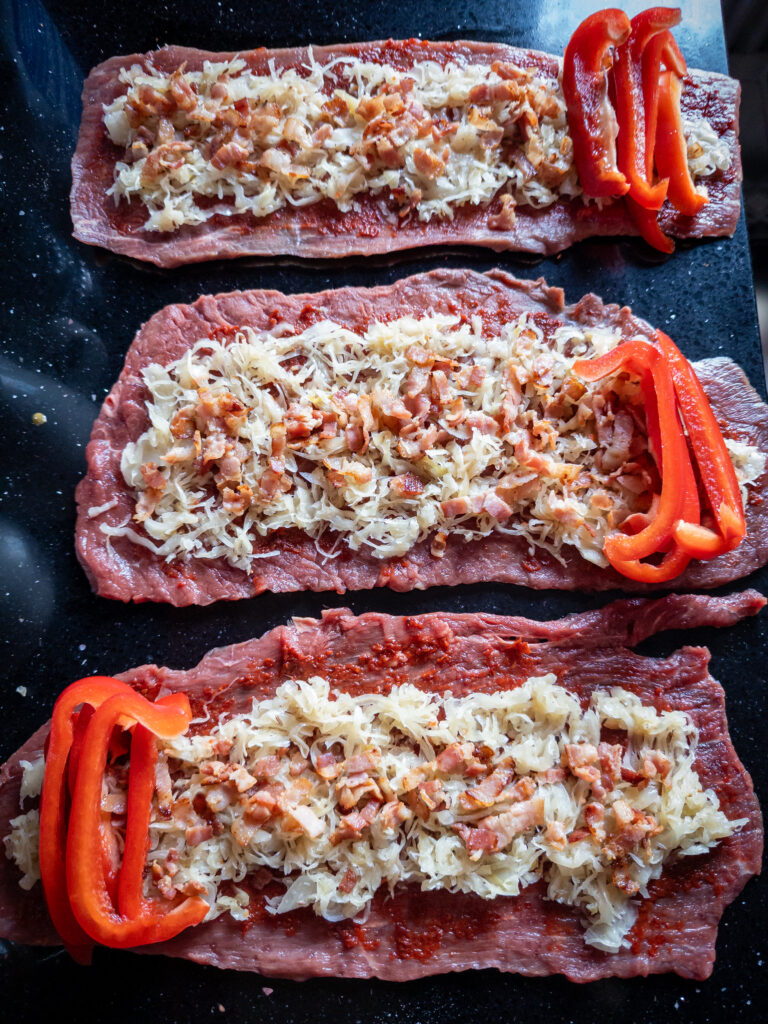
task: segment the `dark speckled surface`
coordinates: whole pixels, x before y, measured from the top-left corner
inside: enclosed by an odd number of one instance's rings
[[[75,243],[68,211],[69,161],[78,129],[80,84],[90,67],[104,58],[169,42],[223,49],[335,42],[391,36],[491,39],[560,52],[574,26],[595,3],[492,2],[346,0],[344,4],[286,1],[277,4],[0,0],[2,42],[0,142],[2,202],[0,396],[2,405],[4,478],[0,495],[0,640],[5,671],[0,690],[0,761],[46,718],[57,692],[75,677],[96,672],[112,673],[147,660],[187,668],[213,646],[246,639],[286,620],[292,613],[317,614],[322,607],[347,603],[356,611],[486,610],[548,617],[604,603],[605,596],[540,594],[494,585],[408,594],[288,595],[202,609],[128,607],[94,598],[74,557],[74,487],[82,472],[89,429],[139,324],[165,303],[192,300],[203,292],[267,286],[295,292],[345,284],[374,284],[437,266],[505,267],[520,276],[543,275],[574,299],[592,288],[607,300],[622,302],[674,335],[689,356],[731,353],[761,389],[762,371],[748,248],[743,222],[734,239],[680,247],[671,261],[660,260],[638,241],[583,243],[556,260],[539,260],[464,251],[332,264],[247,261],[160,272]],[[414,1022],[493,1022],[506,1020],[688,1022],[764,1019],[768,884],[754,880],[722,921],[715,974],[703,985],[668,976],[574,986],[559,978],[533,980],[484,972],[395,986],[376,982],[290,982],[268,980],[154,958],[100,952],[91,971],[75,967],[63,953],[8,947],[0,948],[0,990],[5,1020],[36,1022],[67,1010],[79,1020],[137,1021]],[[733,740],[764,798],[768,793],[765,744],[763,668],[768,650],[768,615],[723,633],[663,637],[653,641],[653,653],[666,653],[679,643],[710,643],[714,674],[726,687]],[[688,0],[678,36],[691,66],[726,70],[719,10],[715,0]],[[37,410],[48,416],[44,427],[31,425]],[[749,581],[766,590],[768,574]]]

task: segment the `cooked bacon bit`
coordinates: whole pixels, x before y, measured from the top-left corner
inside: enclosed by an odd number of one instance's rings
[[[358,877],[355,871],[350,866],[346,871],[339,882],[337,887],[339,892],[346,894],[348,894],[353,891]]]
[[[566,780],[566,773],[565,769],[555,767],[539,773],[537,777],[539,781],[548,784],[560,783]]]
[[[329,140],[333,132],[332,126],[327,123],[321,125],[314,133],[312,137],[312,145],[315,147],[321,147],[325,142]]]
[[[354,811],[348,814],[340,816],[341,825],[332,833],[330,838],[333,846],[347,839],[358,839],[362,837],[362,833],[370,826],[378,812],[378,805],[372,801],[360,811]]]
[[[621,776],[621,765],[623,754],[623,747],[619,744],[610,745],[604,742],[600,742],[597,748],[597,752],[603,777],[603,785],[608,789],[612,788],[606,782],[617,783]]]
[[[417,147],[413,153],[413,158],[414,164],[418,172],[430,179],[436,179],[445,169],[445,161],[431,152],[427,150]]]
[[[257,781],[242,765],[217,761],[209,761],[202,764],[200,770],[203,785],[211,785],[215,783],[228,782],[235,786],[238,792],[244,792],[254,786]]]
[[[567,834],[564,827],[561,822],[553,820],[547,823],[544,835],[545,841],[557,849],[564,850],[567,845]]]
[[[348,773],[353,774],[374,770],[378,768],[381,760],[381,752],[378,748],[372,747],[366,747],[359,753],[346,760],[344,764],[345,769]]]
[[[447,376],[443,370],[433,370],[430,376],[431,392],[433,397],[440,407],[446,406],[451,399],[451,392]]]
[[[219,736],[213,741],[212,746],[213,752],[221,757],[225,757],[229,754],[234,744],[233,741],[222,736]]]
[[[284,812],[283,821],[287,831],[295,831],[303,833],[312,839],[318,838],[325,830],[325,824],[311,809],[305,806],[292,806]]]
[[[407,472],[407,473],[390,478],[389,483],[389,487],[392,492],[399,497],[404,498],[410,498],[415,497],[424,493],[424,487],[422,481],[413,473]]]
[[[604,816],[605,810],[603,805],[598,803],[588,803],[584,809],[584,815],[585,821],[590,833],[597,843],[601,844],[605,841],[606,835],[604,824]]]
[[[239,817],[235,817],[230,827],[230,832],[238,844],[242,847],[248,846],[258,828],[258,824],[247,822]]]
[[[323,463],[327,470],[328,479],[333,486],[339,488],[354,484],[368,483],[372,478],[372,468],[354,460],[344,458],[333,464],[328,460]]]
[[[487,219],[488,229],[496,231],[510,231],[514,229],[516,221],[516,204],[514,198],[508,194],[503,194],[500,198],[500,210],[496,213],[490,214]]]
[[[485,779],[475,787],[460,794],[459,799],[460,809],[465,813],[492,806],[496,802],[503,789],[510,781],[514,774],[511,770],[496,769]]]
[[[308,133],[306,128],[298,118],[289,116],[286,120],[283,129],[283,138],[290,142],[294,142],[303,147],[308,146],[310,141]]]
[[[499,847],[499,837],[495,831],[482,827],[471,827],[462,823],[454,823],[451,827],[463,840],[471,861],[478,861],[484,852],[496,852]]]
[[[454,772],[465,764],[469,760],[473,759],[473,746],[469,743],[461,743],[455,742],[446,747],[435,759],[435,766],[442,773],[449,774]]]
[[[449,519],[465,515],[472,512],[471,505],[469,499],[464,497],[447,500],[441,503],[441,510],[444,516]]]
[[[662,830],[654,816],[645,814],[632,808],[625,800],[621,799],[615,801],[612,807],[616,822],[617,829],[603,848],[604,853],[611,859],[619,859],[631,851],[641,842],[647,843],[652,836],[659,834]]]
[[[336,785],[335,789],[339,794],[339,804],[345,810],[349,810],[357,805],[364,795],[368,794],[379,803],[383,802],[383,797],[380,789],[376,782],[364,772],[361,772],[341,779]]]
[[[148,154],[141,171],[141,185],[150,184],[167,171],[180,169],[184,162],[184,154],[192,149],[191,145],[180,141],[176,141],[162,144]]]
[[[148,462],[141,465],[140,469],[146,488],[139,496],[135,509],[134,520],[142,523],[152,515],[167,485],[167,479],[157,467],[154,462]]]
[[[387,831],[395,830],[399,825],[404,823],[413,817],[413,813],[405,804],[398,800],[394,799],[386,803],[381,809],[379,818],[382,828]]]
[[[187,112],[194,110],[197,104],[197,95],[194,87],[187,78],[184,77],[183,68],[181,67],[175,70],[170,77],[169,82],[169,91],[174,102],[178,108]]]
[[[414,398],[425,391],[429,378],[427,371],[422,366],[413,366],[410,370],[403,383],[404,390],[407,397]]]
[[[384,110],[384,103],[381,97],[377,96],[366,97],[365,95],[359,102],[357,106],[356,111],[361,117],[368,121],[371,121],[380,116]]]
[[[280,493],[285,493],[291,489],[291,484],[287,477],[283,474],[279,474],[271,469],[267,469],[262,475],[259,482],[259,496],[262,501],[267,502],[271,501]]]
[[[534,827],[544,823],[544,802],[543,797],[538,796],[512,806],[509,810],[481,820],[480,826],[496,834],[499,849],[503,849],[517,836]]]
[[[499,102],[504,103],[510,102],[514,103],[521,99],[523,93],[517,81],[510,79],[496,83],[488,82],[479,84],[471,89],[468,97],[470,102],[484,104]]]
[[[483,503],[482,510],[500,522],[506,521],[512,514],[512,508],[501,498],[494,492],[490,492],[483,498]]]
[[[447,805],[447,799],[444,793],[442,781],[435,779],[419,783],[415,791],[410,793],[407,798],[412,808],[418,816],[425,820],[433,812]]]
[[[430,553],[432,557],[439,558],[445,557],[444,556],[447,545],[447,534],[443,531],[437,531],[432,540],[430,547]]]
[[[160,753],[157,760],[155,770],[155,780],[158,802],[158,813],[165,818],[170,818],[172,812],[173,802],[172,783],[166,754]]]
[[[253,492],[249,485],[240,484],[236,492],[228,487],[224,487],[222,493],[222,502],[224,510],[237,517],[243,515],[250,507],[253,501]]]
[[[187,846],[194,847],[213,837],[213,828],[211,824],[204,825],[197,825],[187,828],[185,832],[185,838]]]
[[[590,831],[586,828],[580,828],[571,832],[568,837],[569,843],[575,843],[590,837]]]
[[[498,435],[499,431],[499,424],[491,417],[481,412],[472,412],[466,418],[464,422],[473,430],[475,430],[484,435]]]
[[[289,774],[293,777],[298,777],[307,768],[309,763],[305,757],[298,751],[294,751],[290,756],[289,765]]]
[[[491,65],[491,70],[504,80],[516,81],[522,84],[526,84],[531,81],[532,73],[529,69],[524,69],[512,63],[503,61],[493,61]]]
[[[279,792],[282,788],[278,783],[271,787],[266,787],[258,791],[250,797],[246,804],[244,815],[247,819],[257,824],[264,823],[275,814],[278,808],[278,800]]]
[[[337,436],[338,432],[338,421],[336,417],[333,413],[325,412],[322,415],[322,424],[319,436],[322,439],[329,439]]]
[[[662,780],[666,780],[671,768],[670,760],[662,752],[655,750],[651,750],[644,753],[642,764],[643,766],[642,772],[646,779],[653,779],[658,775]]]
[[[211,160],[212,165],[216,168],[220,170],[226,167],[236,167],[248,159],[249,155],[249,151],[241,145],[233,141],[231,141],[219,147],[216,151]]]
[[[215,813],[220,813],[228,807],[234,798],[230,788],[220,784],[209,786],[205,794],[205,801],[208,808]]]
[[[615,886],[630,896],[636,895],[640,890],[641,886],[631,875],[631,870],[630,866],[626,861],[622,860],[613,868],[612,875],[612,881]]]
[[[257,779],[270,778],[278,773],[280,766],[280,759],[275,755],[269,755],[256,760],[251,768],[251,772]]]
[[[344,765],[343,760],[337,760],[334,754],[330,753],[326,753],[317,755],[315,768],[317,773],[324,779],[329,781],[337,778],[343,769]]]
[[[417,345],[411,345],[404,351],[405,359],[419,367],[426,367],[431,366],[434,362],[436,357],[433,353]]]
[[[190,404],[179,409],[174,415],[170,423],[170,428],[172,436],[176,439],[188,439],[192,438],[196,430],[195,407]]]

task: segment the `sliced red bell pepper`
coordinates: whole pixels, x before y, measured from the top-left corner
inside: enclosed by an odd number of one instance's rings
[[[642,238],[654,248],[670,255],[675,249],[675,242],[662,231],[658,221],[658,212],[644,208],[638,204],[629,196],[625,196],[624,200],[628,211]]]
[[[138,723],[160,738],[169,739],[187,729],[191,716],[189,702],[183,694],[172,695],[163,705],[153,704],[132,691],[113,696],[97,709],[91,720],[80,760],[66,843],[66,870],[67,888],[72,911],[83,931],[96,941],[115,948],[124,948],[163,941],[200,922],[208,912],[208,904],[197,898],[189,898],[169,911],[159,910],[151,903],[142,906],[142,914],[131,918],[123,917],[112,904],[100,866],[99,825],[102,781],[111,734],[116,724],[123,719]],[[130,904],[136,897],[135,853],[131,853],[130,876],[124,887]],[[134,835],[140,840],[143,826],[143,811],[135,817]],[[146,772],[141,771],[142,785],[146,784]]]
[[[687,216],[695,216],[708,202],[708,198],[696,190],[688,165],[687,146],[683,127],[681,111],[682,81],[671,71],[664,71],[660,77],[658,112],[658,124],[654,156],[658,173],[669,180],[667,196],[676,209]]]
[[[658,7],[641,12],[632,19],[630,36],[624,43],[617,47],[611,72],[616,112],[619,128],[617,139],[617,165],[629,183],[628,194],[645,209],[658,210],[664,201],[667,189],[666,181],[652,182],[647,150],[653,151],[654,140],[647,132],[652,125],[646,124],[643,73],[643,58],[646,48],[655,36],[679,23],[681,16],[680,10]],[[650,78],[647,76],[646,88],[652,89]]]
[[[82,929],[73,915],[67,893],[63,852],[66,846],[68,797],[68,760],[74,736],[73,714],[78,705],[85,704],[96,707],[114,695],[124,691],[127,685],[110,677],[87,677],[67,687],[57,700],[54,707],[45,760],[45,769],[40,808],[40,873],[48,910],[55,928],[71,955],[79,962],[89,963],[93,941]]]
[[[563,87],[575,162],[581,186],[587,195],[597,197],[611,197],[625,194],[629,187],[625,177],[618,169],[616,159],[616,119],[608,97],[606,69],[610,62],[609,49],[626,41],[630,31],[630,20],[622,10],[606,9],[595,13],[583,21],[574,32],[565,50],[563,66]]]
[[[126,833],[117,899],[120,914],[127,918],[138,917],[144,909],[144,904],[142,883],[147,851],[149,826],[156,780],[155,774],[158,757],[157,742],[154,733],[141,724],[134,728],[131,748],[126,823]],[[167,698],[162,698],[157,704],[167,703]]]
[[[656,335],[660,347],[668,363],[677,398],[697,463],[701,479],[719,535],[720,545],[714,540],[707,528],[684,521],[675,529],[675,539],[695,557],[708,558],[732,550],[740,544],[746,534],[746,524],[740,488],[729,452],[706,395],[692,367],[671,339],[663,332],[657,330]]]
[[[619,533],[608,536],[604,546],[604,553],[611,563],[637,561],[657,552],[671,538],[674,525],[681,518],[686,494],[680,482],[688,456],[681,424],[677,412],[673,384],[662,353],[648,342],[636,340],[624,343],[597,359],[576,361],[572,371],[586,381],[596,381],[626,369],[642,377],[650,373],[656,395],[659,421],[659,435],[662,443],[660,472],[662,480],[662,488],[657,514],[652,523],[638,533],[630,536]]]
[[[671,539],[667,544],[660,545],[659,550],[665,554],[659,564],[637,560],[611,562],[613,566],[623,575],[636,581],[654,585],[671,580],[681,574],[690,562],[691,555]],[[643,389],[649,445],[661,476],[663,443],[656,396],[652,378],[647,374],[643,382]],[[700,508],[696,483],[690,459],[681,459],[680,467],[681,471],[680,486],[684,494],[681,515],[692,523],[698,522]],[[621,527],[625,533],[626,521]],[[653,521],[650,516],[646,522]]]
[[[659,33],[652,38],[645,48],[642,59],[642,77],[646,143],[646,172],[648,181],[652,180],[654,169],[654,153],[657,145],[658,115],[660,92],[660,78],[662,65],[682,78],[687,72],[686,62],[672,34],[668,30]],[[657,166],[660,178],[665,176]]]

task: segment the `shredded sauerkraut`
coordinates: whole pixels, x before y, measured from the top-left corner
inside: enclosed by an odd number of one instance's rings
[[[453,218],[457,206],[488,204],[502,192],[502,215],[488,225],[507,230],[513,226],[515,205],[548,206],[562,196],[581,197],[560,81],[537,69],[529,71],[498,61],[491,64],[417,62],[405,72],[387,65],[344,56],[320,66],[310,52],[307,64],[298,69],[269,67],[269,74],[255,75],[242,58],[226,63],[205,62],[202,71],[165,73],[137,64],[119,73],[127,90],[104,108],[104,122],[112,142],[125,149],[125,158],[116,163],[114,183],[109,191],[116,201],[137,199],[149,209],[146,230],[172,231],[186,224],[200,224],[215,215],[249,214],[261,218],[287,205],[302,206],[328,199],[344,212],[353,209],[357,197],[367,192],[392,199],[394,222],[415,210],[419,219]],[[686,125],[691,170],[696,179],[710,174],[730,159],[727,148],[703,119]]]
[[[620,949],[637,915],[636,903],[671,856],[701,855],[746,823],[726,818],[713,791],[704,790],[693,768],[699,734],[685,713],[657,710],[620,687],[595,691],[587,709],[550,675],[531,679],[513,690],[459,697],[425,692],[409,684],[359,696],[333,692],[323,677],[283,683],[270,700],[254,701],[249,713],[222,717],[209,733],[180,737],[161,746],[145,886],[147,894],[201,893],[211,906],[208,921],[224,913],[246,921],[252,895],[242,884],[259,872],[281,882],[283,891],[266,899],[273,915],[306,906],[332,922],[362,915],[382,885],[392,891],[400,884],[476,894],[485,899],[512,896],[543,877],[549,898],[583,911],[586,942],[609,953]],[[37,877],[37,810],[13,819],[5,850],[23,872],[22,886],[29,889]],[[626,739],[613,745],[600,742],[602,729],[617,730]],[[112,777],[105,788],[106,808],[120,787]]]
[[[312,537],[324,557],[336,557],[341,543],[381,558],[403,555],[429,537],[433,556],[440,557],[450,533],[473,541],[494,532],[519,536],[562,559],[564,545],[574,546],[586,560],[604,567],[603,541],[631,513],[647,509],[655,472],[647,452],[642,401],[637,385],[622,377],[586,387],[570,374],[575,359],[600,355],[622,340],[617,330],[560,326],[547,337],[535,316],[522,315],[489,336],[478,317],[433,316],[372,323],[363,334],[324,320],[295,335],[286,324],[263,333],[244,328],[229,338],[202,338],[179,360],[165,367],[153,363],[145,369],[150,427],[123,451],[121,466],[125,480],[138,494],[136,522],[99,526],[106,537],[123,536],[167,559],[221,558],[250,573],[256,560],[276,555],[269,541],[275,530],[297,528]],[[761,473],[765,457],[751,446],[730,444],[739,477],[744,487]]]

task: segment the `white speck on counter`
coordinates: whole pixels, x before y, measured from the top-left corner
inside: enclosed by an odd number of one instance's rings
[[[27,687],[21,685],[16,688],[16,692],[22,697],[27,697]]]

